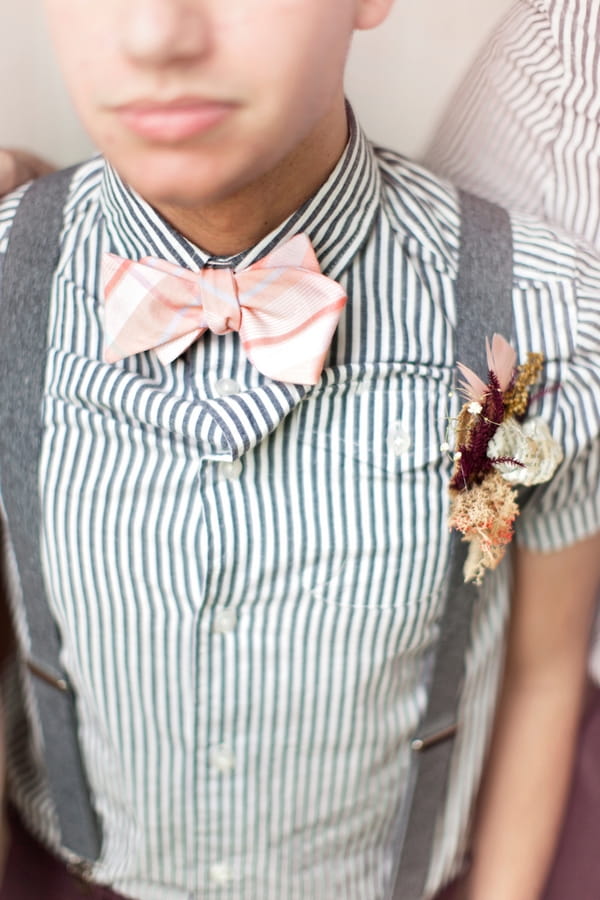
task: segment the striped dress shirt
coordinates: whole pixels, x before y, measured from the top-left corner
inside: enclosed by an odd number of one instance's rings
[[[43,411],[41,478],[43,556],[49,600],[62,634],[64,667],[75,687],[84,760],[105,833],[105,845],[92,877],[140,900],[384,900],[410,767],[410,740],[425,705],[424,678],[443,600],[449,548],[447,482],[452,463],[441,448],[459,399],[453,394],[459,216],[454,189],[392,153],[371,147],[354,124],[345,154],[318,194],[255,247],[231,259],[210,258],[175,232],[100,159],[78,168],[66,207],[61,258],[52,287]],[[313,388],[272,382],[247,364],[237,334],[206,334],[172,365],[163,366],[152,351],[110,365],[103,362],[99,260],[104,250],[135,258],[154,254],[188,267],[248,265],[288,236],[308,233],[324,273],[342,282],[349,296],[321,381]],[[556,238],[551,230],[514,220],[514,341],[521,359],[530,348],[546,354],[545,381],[561,389],[543,392],[537,408],[563,446],[566,461],[550,484],[538,490],[519,521],[519,539],[530,546],[552,551],[600,529],[600,320],[600,262],[591,252]],[[510,574],[503,566],[487,579],[476,608],[447,804],[440,814],[427,894],[429,898],[461,865],[472,802],[482,765],[497,688]],[[11,792],[28,824],[53,847],[58,842],[40,761],[34,709],[14,696],[9,757]],[[18,194],[0,205],[0,253],[5,246]]]
[[[541,217],[600,247],[600,0],[516,0],[489,38],[450,103],[426,157],[428,165],[465,188],[511,208]]]

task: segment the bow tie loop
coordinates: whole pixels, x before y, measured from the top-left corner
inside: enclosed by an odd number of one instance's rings
[[[194,272],[167,261],[148,258],[136,262],[106,253],[103,260],[103,279],[105,298],[106,361],[112,362],[129,355],[154,348],[164,364],[171,362],[208,328],[219,336],[237,330],[247,356],[262,373],[276,380],[315,385],[319,378],[346,299],[344,288],[321,273],[309,239],[304,235],[297,235],[258,262],[237,272],[226,268],[209,268]]]

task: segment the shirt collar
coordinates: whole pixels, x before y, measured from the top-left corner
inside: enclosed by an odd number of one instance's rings
[[[128,258],[137,259],[146,256],[156,256],[195,270],[208,266],[228,266],[238,269],[244,268],[265,255],[284,240],[298,233],[306,233],[311,240],[323,272],[336,279],[348,265],[369,235],[380,199],[380,177],[373,151],[348,106],[349,139],[343,154],[332,173],[316,194],[279,226],[250,249],[231,257],[212,257],[178,233],[159,214],[119,177],[109,163],[105,162],[101,190],[101,202],[112,250]]]

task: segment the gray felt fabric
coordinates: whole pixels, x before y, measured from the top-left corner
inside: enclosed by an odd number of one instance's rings
[[[401,851],[391,894],[392,900],[422,900],[430,862],[437,814],[443,807],[454,738],[474,601],[477,596],[477,587],[464,583],[463,568],[467,548],[454,531],[448,579],[448,589],[435,658],[426,714],[413,743],[413,790],[409,813],[404,811],[399,831]],[[487,373],[484,339],[498,332],[510,340],[513,320],[512,303],[512,230],[508,214],[498,206],[461,192],[460,201],[462,216],[459,267],[456,289],[457,321],[455,336],[455,357],[482,377]]]
[[[20,579],[31,644],[32,684],[38,705],[44,743],[44,755],[50,789],[55,805],[64,847],[88,861],[99,856],[101,839],[80,754],[74,696],[61,669],[59,659],[60,639],[46,599],[40,564],[40,512],[38,482],[38,466],[41,437],[40,413],[46,355],[47,323],[50,288],[59,253],[64,202],[73,171],[68,170],[47,177],[33,184],[24,195],[11,229],[8,249],[3,266],[0,300],[0,383],[2,387],[2,405],[0,409],[0,474],[2,495]]]

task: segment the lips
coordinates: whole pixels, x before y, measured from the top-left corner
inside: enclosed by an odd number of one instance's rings
[[[161,103],[142,101],[131,103],[117,108],[116,112],[124,126],[143,138],[164,143],[173,143],[204,134],[220,124],[230,113],[233,106],[227,103],[194,98],[183,98],[167,103]]]

